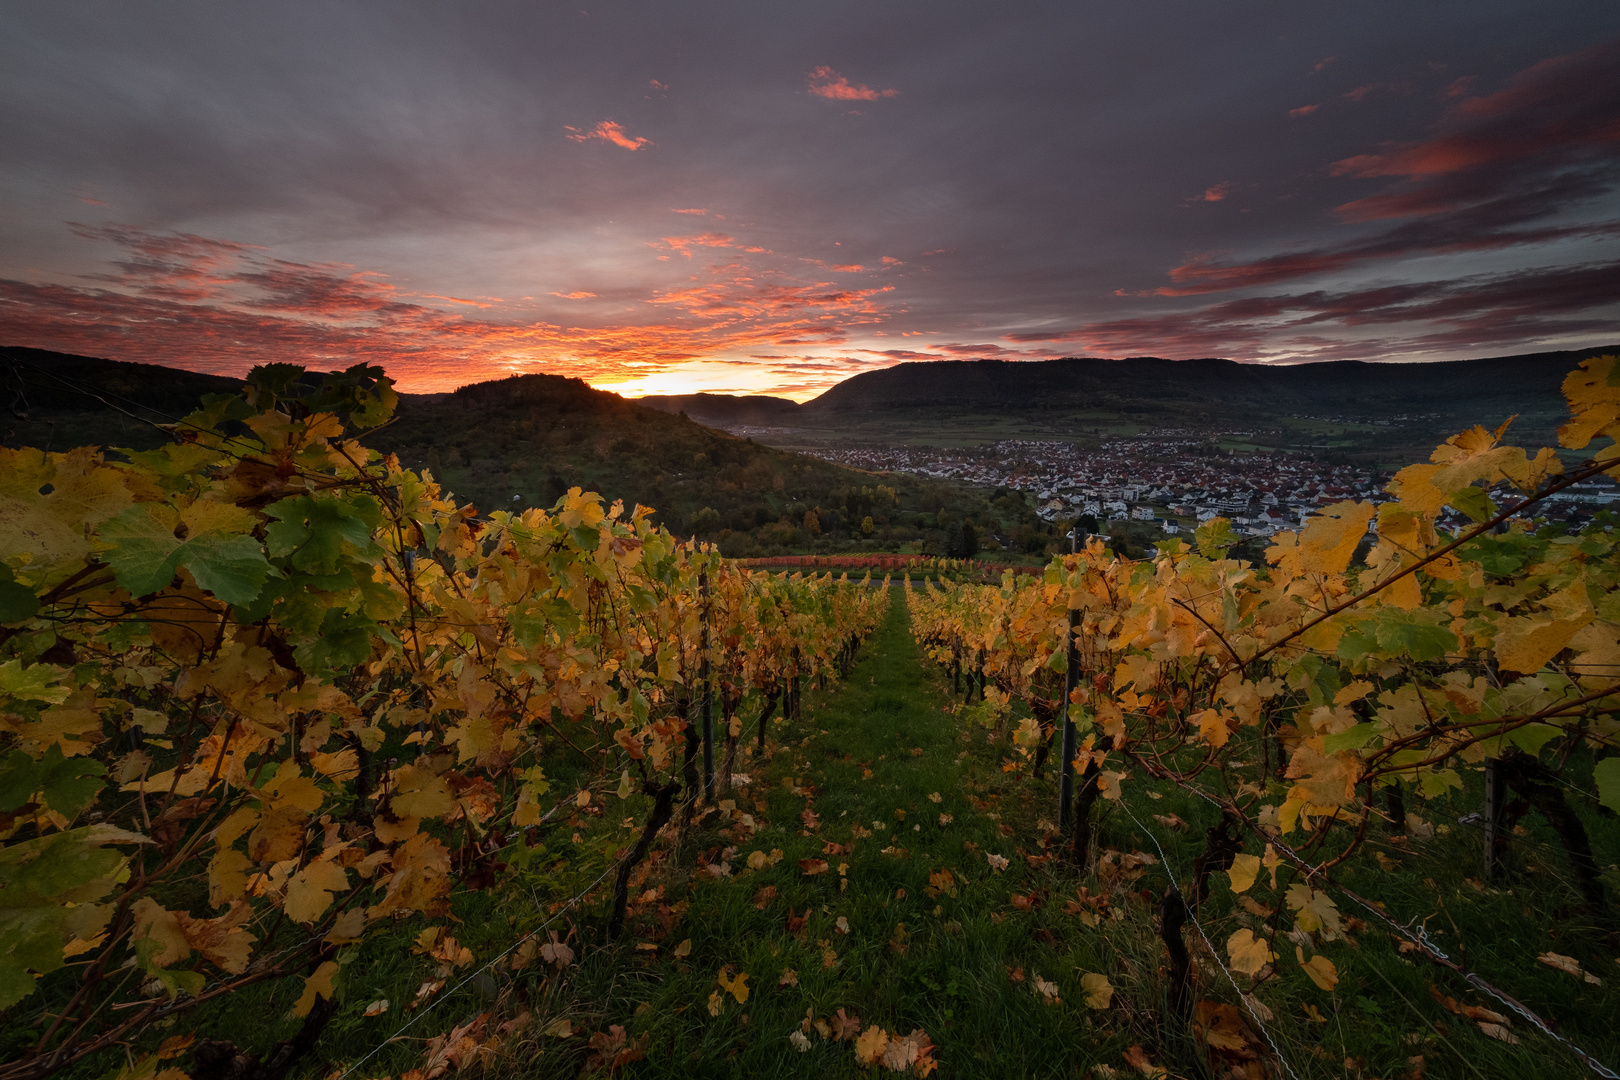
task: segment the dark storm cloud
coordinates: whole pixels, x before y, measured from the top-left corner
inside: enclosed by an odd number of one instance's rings
[[[1526,347],[1601,333],[1615,306],[1589,288],[1561,296],[1529,287],[1614,261],[1618,8],[1580,4],[1364,3],[1337,9],[1268,3],[1160,3],[1094,11],[1048,4],[597,5],[284,3],[233,7],[168,3],[14,6],[0,12],[0,329],[7,340],[241,369],[269,347],[382,360],[425,388],[527,364],[605,379],[702,361],[758,378],[733,384],[813,389],[862,366],[917,357],[1050,356],[1088,341],[1115,353],[1300,358],[1379,346],[1450,356],[1483,340]],[[1215,293],[1258,293],[1279,313],[1248,316]],[[1498,296],[1512,315],[1458,314],[1468,297]],[[1420,290],[1398,303],[1380,299],[1386,286]],[[730,364],[782,349],[783,359]]]

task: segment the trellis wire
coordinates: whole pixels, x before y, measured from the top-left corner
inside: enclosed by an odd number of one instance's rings
[[[1475,989],[1497,1000],[1543,1033],[1568,1049],[1595,1073],[1607,1080],[1620,1080],[1620,1075],[1570,1041],[1551,1029],[1540,1017],[1506,992],[1499,990],[1476,974],[1465,970],[1429,938],[1422,923],[1415,927],[1400,923],[1374,904],[1322,873],[1312,873],[1308,862],[1291,847],[1278,838],[1262,835],[1267,842],[1285,855],[1312,878],[1337,889],[1382,922],[1396,929],[1425,952],[1450,967]],[[1177,781],[1179,786],[1225,812],[1227,808],[1207,793],[1192,785]],[[1245,818],[1243,823],[1253,829],[1253,825]]]
[[[1191,907],[1186,906],[1187,915],[1205,942],[1211,955],[1226,976],[1278,1059],[1294,1080],[1299,1080],[1299,1077],[1266,1027],[1254,1005],[1241,989],[1232,973],[1226,966]],[[1160,853],[1162,863],[1173,888],[1181,892],[1167,855],[1155,834],[1139,820],[1122,797],[1118,801],[1120,806],[1153,843]]]
[[[592,883],[561,906],[545,921],[515,941],[499,954],[478,968],[407,1021],[389,1037],[369,1051],[340,1075],[338,1080],[344,1080],[357,1069],[387,1046],[402,1037],[405,1032],[434,1009],[525,942],[531,939],[548,927],[600,884],[618,866],[615,859]]]

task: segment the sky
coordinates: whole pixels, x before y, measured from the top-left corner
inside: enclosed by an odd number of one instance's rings
[[[864,0],[857,2],[477,2],[18,2],[0,5],[0,342],[237,375],[259,362],[290,361],[321,369],[380,363],[405,391],[431,392],[516,373],[560,373],[629,395],[715,391],[807,398],[858,372],[912,360],[1097,356],[1226,357],[1248,362],[1456,359],[1620,342],[1620,6],[1609,0],[1315,3],[1155,0],[1118,4]]]

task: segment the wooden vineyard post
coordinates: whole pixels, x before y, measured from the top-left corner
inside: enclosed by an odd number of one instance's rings
[[[705,571],[699,575],[699,585],[702,604],[702,618],[700,676],[703,688],[702,721],[704,784],[705,803],[712,805],[714,801],[714,754],[713,699],[711,680],[709,587],[707,575]]]
[[[1069,828],[1073,796],[1074,762],[1077,749],[1077,730],[1071,715],[1071,700],[1076,683],[1077,661],[1075,639],[1078,611],[1072,608],[1069,612],[1065,645],[1066,657],[1063,700],[1061,705],[1062,717],[1062,756],[1060,764],[1059,819],[1059,830]],[[1071,554],[1077,542],[1071,529]]]
[[[1484,781],[1485,785],[1485,806],[1483,815],[1484,855],[1483,875],[1485,880],[1491,880],[1496,869],[1502,841],[1499,835],[1501,818],[1502,784],[1500,773],[1500,762],[1495,758],[1488,758],[1485,763]]]

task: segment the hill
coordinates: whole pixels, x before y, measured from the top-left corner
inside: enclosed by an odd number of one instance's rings
[[[793,422],[801,406],[790,399],[761,395],[736,395],[700,393],[687,395],[655,395],[634,399],[639,405],[669,413],[683,413],[692,419],[708,425],[730,429],[745,427],[772,427]]]
[[[928,551],[938,550],[950,521],[975,516],[986,530],[1049,533],[1022,496],[1001,495],[992,524],[984,491],[900,474],[873,474],[767,446],[557,375],[526,375],[466,386],[448,394],[401,395],[395,421],[366,438],[367,446],[398,455],[407,467],[428,469],[460,499],[484,512],[550,504],[575,485],[609,498],[657,508],[656,520],[678,532],[716,541],[725,554],[739,557],[789,553],[900,549],[920,540]],[[64,450],[81,444],[146,449],[170,437],[157,425],[173,422],[194,409],[204,394],[235,393],[241,380],[175,369],[21,348],[0,349],[9,414],[0,428],[2,444]]]
[[[1259,444],[1295,448],[1343,448],[1367,457],[1402,459],[1421,453],[1463,427],[1516,415],[1515,438],[1527,442],[1550,442],[1567,412],[1560,390],[1563,377],[1585,357],[1620,351],[1619,346],[1431,363],[1337,361],[1291,366],[1266,366],[1219,359],[1172,360],[1150,357],[1122,359],[1077,358],[1038,362],[972,361],[911,362],[851,377],[781,418],[796,430],[774,443],[812,448],[836,440],[962,444],[1004,438],[1062,438],[1141,433],[1169,427],[1209,431],[1240,429],[1256,434]]]

